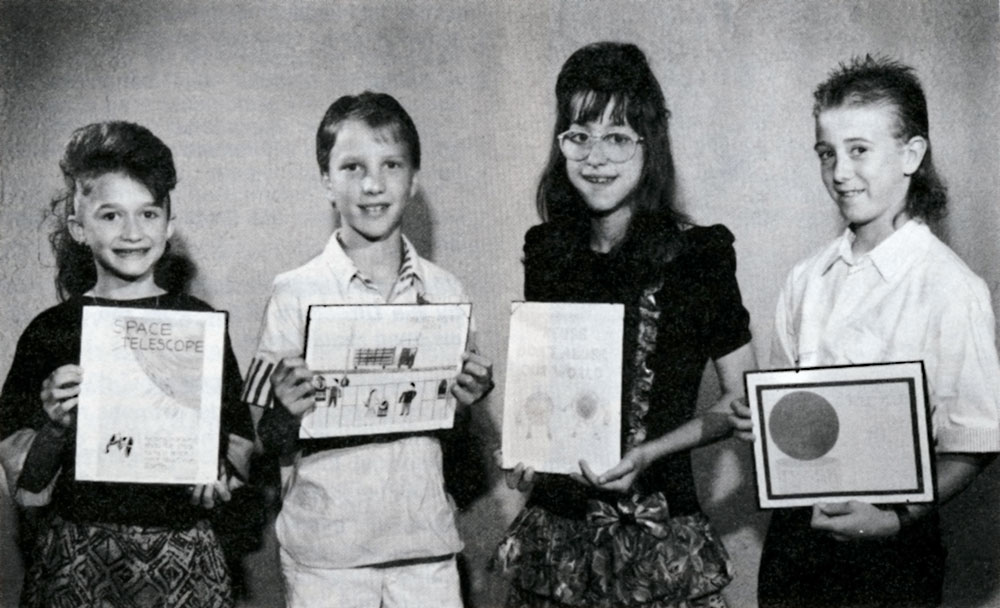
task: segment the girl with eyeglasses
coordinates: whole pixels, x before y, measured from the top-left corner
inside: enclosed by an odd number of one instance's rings
[[[496,558],[512,584],[507,606],[641,606],[651,608],[726,606],[719,592],[734,575],[729,557],[698,504],[688,451],[730,435],[729,403],[741,394],[743,370],[754,368],[749,321],[736,280],[733,236],[724,226],[697,227],[677,209],[667,110],[662,91],[641,50],[632,44],[601,42],[578,49],[564,64],[556,82],[557,116],[549,160],[537,190],[537,208],[544,223],[528,230],[524,245],[525,299],[535,301],[625,304],[622,392],[622,460],[608,471],[592,471],[583,459],[579,475],[542,475],[520,465],[506,472],[507,484],[528,494],[527,503],[502,540]],[[719,399],[701,414],[695,411],[702,371],[711,359],[722,387]]]

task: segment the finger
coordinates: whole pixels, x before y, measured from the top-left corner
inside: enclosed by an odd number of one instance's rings
[[[463,359],[464,365],[469,365],[471,364],[489,371],[492,369],[492,362],[487,358],[473,351],[466,351],[463,355]]]
[[[847,515],[855,511],[853,507],[850,503],[840,502],[835,503],[820,503],[814,506],[816,509],[827,516],[831,516]]]
[[[589,465],[585,460],[581,459],[578,463],[585,479],[589,483],[596,486],[600,485],[599,476],[591,469]]]
[[[518,463],[514,468],[505,472],[505,480],[509,489],[517,489],[520,479],[523,474],[524,464]]]
[[[190,504],[197,506],[202,503],[202,495],[204,491],[204,485],[196,485],[191,488]]]
[[[214,493],[220,502],[229,502],[232,497],[227,478],[224,474],[214,485]]]
[[[572,480],[580,484],[587,486],[592,486],[593,484],[580,473],[570,473],[569,476]]]
[[[452,393],[461,405],[468,406],[474,403],[479,399],[479,395],[463,387],[457,383],[452,386]]]
[[[622,461],[598,477],[597,480],[598,485],[603,485],[618,480],[631,473],[636,470],[636,465],[634,461],[630,460],[622,460]]]
[[[518,490],[522,492],[526,492],[532,489],[535,481],[535,472],[533,468],[529,467],[524,469],[523,474],[518,484]]]
[[[491,377],[492,372],[489,366],[476,362],[470,361],[466,361],[462,368],[462,373],[472,376],[482,383],[486,381]]]

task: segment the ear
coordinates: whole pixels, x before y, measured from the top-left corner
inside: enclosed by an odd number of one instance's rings
[[[928,141],[920,135],[911,137],[908,141],[903,144],[904,164],[904,175],[911,176],[918,170],[927,151],[928,145]]]
[[[175,217],[171,216],[168,220],[166,231],[166,239],[169,240],[173,236],[175,228],[175,224],[174,223]]]
[[[67,229],[72,239],[78,244],[85,245],[85,236],[83,227],[76,214],[70,214],[67,218]]]
[[[323,172],[320,176],[320,180],[323,187],[327,194],[327,198],[331,205],[336,209],[336,202],[334,199],[334,195],[332,182],[330,176],[328,172]]]
[[[417,194],[419,190],[419,171],[415,169],[412,174],[408,199],[413,199]]]

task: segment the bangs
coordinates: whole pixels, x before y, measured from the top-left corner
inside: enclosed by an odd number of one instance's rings
[[[582,124],[600,121],[610,104],[612,108],[610,117],[611,123],[618,126],[629,126],[634,128],[628,118],[629,103],[626,96],[618,92],[598,91],[591,90],[575,94],[572,98],[569,118],[571,123]]]

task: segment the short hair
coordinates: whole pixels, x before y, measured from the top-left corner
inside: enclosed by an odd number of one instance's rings
[[[410,160],[416,170],[420,168],[421,152],[418,132],[410,116],[398,101],[389,94],[365,91],[358,95],[346,95],[339,98],[330,105],[322,119],[316,134],[316,155],[321,174],[326,175],[329,170],[330,153],[335,144],[340,125],[351,119],[360,120],[373,129],[389,129],[393,136],[404,143],[409,152]]]
[[[95,285],[97,274],[91,250],[85,245],[76,242],[69,233],[68,218],[75,213],[74,200],[80,189],[87,189],[89,181],[107,173],[122,173],[143,184],[154,197],[154,203],[170,213],[170,193],[176,185],[177,177],[171,149],[147,128],[134,123],[122,121],[106,121],[87,125],[73,131],[59,164],[63,175],[65,187],[51,202],[50,211],[55,220],[55,226],[49,236],[57,266],[56,287],[61,298],[84,293]],[[164,253],[156,267],[157,284],[169,290],[184,288],[191,276],[190,262]]]
[[[921,164],[911,178],[905,210],[910,216],[930,221],[941,219],[946,214],[947,190],[933,164],[926,97],[914,69],[895,60],[884,57],[865,55],[840,64],[814,91],[814,117],[825,110],[839,107],[881,105],[890,107],[895,117],[894,136],[904,142],[918,135],[926,140],[927,148]]]

